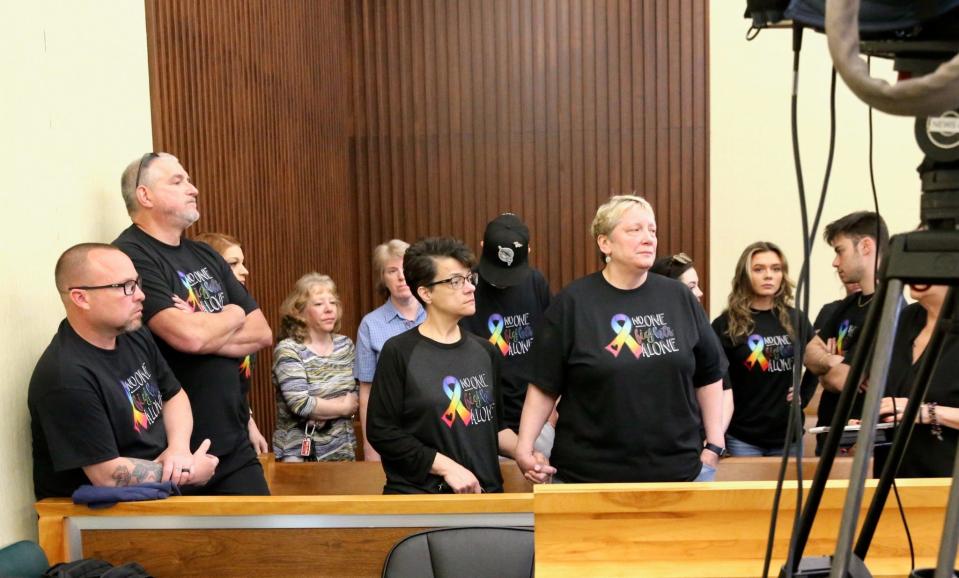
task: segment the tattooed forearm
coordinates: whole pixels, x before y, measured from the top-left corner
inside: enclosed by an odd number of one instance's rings
[[[159,481],[162,474],[162,465],[151,461],[130,458],[128,462],[133,465],[132,472],[128,464],[121,464],[116,467],[111,477],[117,487],[133,485],[148,482],[155,482]]]

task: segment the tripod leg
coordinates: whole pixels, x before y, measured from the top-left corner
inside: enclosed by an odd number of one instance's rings
[[[926,354],[919,367],[917,375],[910,391],[909,400],[903,413],[901,424],[896,432],[893,443],[877,484],[869,510],[864,520],[856,546],[855,552],[858,557],[865,560],[873,537],[883,511],[893,480],[896,476],[919,412],[921,402],[925,397],[931,378],[935,372],[945,344],[946,326],[957,322],[956,316],[959,312],[956,301],[959,297],[959,293],[951,287],[943,304],[939,319],[926,348]]]
[[[847,578],[852,552],[853,541],[864,491],[865,481],[869,474],[870,463],[879,415],[879,407],[884,393],[900,309],[903,301],[902,295],[903,281],[896,279],[892,279],[887,282],[887,291],[882,306],[882,316],[877,340],[873,348],[869,374],[869,385],[864,402],[861,427],[857,440],[857,446],[842,516],[830,578]]]
[[[936,572],[933,578],[951,578],[955,576],[954,569],[957,550],[957,542],[959,542],[959,452],[957,452],[952,478],[952,482],[949,495],[938,559]],[[956,287],[951,287],[949,297],[953,296]],[[951,327],[954,331],[955,326]]]
[[[792,568],[784,568],[782,574],[790,576],[799,572],[803,553],[813,526],[840,443],[843,427],[847,421],[855,399],[858,394],[857,389],[865,370],[870,351],[867,344],[856,348],[847,378],[839,397],[835,411],[809,491],[799,524],[790,539],[790,551],[788,556],[793,562]],[[882,313],[880,305],[886,301],[888,283],[884,283],[879,285],[868,311],[864,325],[858,339],[861,344],[872,343],[878,333]]]

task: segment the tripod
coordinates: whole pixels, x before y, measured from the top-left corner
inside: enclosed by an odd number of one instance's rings
[[[880,284],[867,318],[823,448],[821,457],[800,522],[790,544],[794,568],[782,568],[781,577],[789,570],[795,577],[872,578],[864,561],[929,384],[937,366],[948,335],[959,336],[959,228],[959,112],[950,111],[934,119],[916,119],[916,138],[926,156],[919,168],[922,181],[921,215],[929,230],[894,236],[880,271]],[[853,540],[879,420],[879,407],[884,393],[905,283],[950,286],[934,331],[921,364],[899,427],[854,549]],[[808,539],[842,435],[868,364],[869,384],[863,406],[862,422],[835,552],[832,557],[801,558]],[[959,47],[954,43],[930,43],[874,42],[863,44],[863,51],[896,59],[897,69],[917,74],[926,74],[947,54],[955,54]],[[953,570],[959,537],[959,458],[957,454],[934,578],[957,577]],[[913,572],[914,577],[934,577],[931,568]]]

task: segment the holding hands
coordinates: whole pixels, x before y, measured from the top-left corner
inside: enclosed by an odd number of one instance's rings
[[[533,484],[549,483],[552,481],[552,477],[556,472],[556,468],[550,465],[548,459],[541,453],[530,448],[525,451],[518,447],[516,453],[516,461],[525,478]]]

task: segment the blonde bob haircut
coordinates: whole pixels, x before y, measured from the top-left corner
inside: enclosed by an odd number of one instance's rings
[[[313,293],[319,289],[324,289],[337,299],[337,317],[333,330],[334,334],[340,330],[343,311],[335,284],[330,276],[314,272],[310,272],[299,278],[290,294],[286,297],[280,308],[281,322],[278,339],[292,338],[299,343],[304,343],[310,338],[304,314],[305,309]]]
[[[599,236],[609,236],[622,219],[624,214],[630,209],[637,205],[653,214],[653,206],[642,197],[635,195],[617,195],[612,197],[605,203],[598,208],[591,226],[591,232],[594,238],[598,240]]]
[[[398,239],[393,239],[379,245],[373,250],[372,259],[373,266],[376,282],[376,290],[384,300],[390,297],[389,290],[383,281],[383,277],[386,267],[387,262],[392,259],[403,258],[410,244]]]

